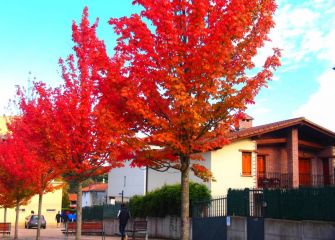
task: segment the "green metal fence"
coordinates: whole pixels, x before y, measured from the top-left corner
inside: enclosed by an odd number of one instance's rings
[[[306,188],[294,189],[272,190],[264,190],[264,198],[267,203],[266,217],[284,219],[301,220],[306,219],[310,220],[314,220],[335,221],[335,187],[325,187],[323,188]]]
[[[204,202],[198,202],[193,205],[193,212],[196,217],[225,216],[223,215],[238,216],[250,216],[265,217],[279,219],[302,220],[312,220],[335,221],[335,187],[310,188],[288,189],[265,189],[259,190],[251,189],[237,190],[229,189],[227,199],[222,198]],[[107,205],[88,207],[83,208],[83,220],[101,220],[111,218],[116,218],[121,205]],[[224,204],[227,200],[227,205]]]
[[[249,215],[249,189],[241,190],[236,190],[230,189],[228,190],[227,201],[227,214],[231,216],[237,215],[238,216],[245,216]]]
[[[228,215],[251,216],[261,213],[263,217],[266,217],[279,219],[302,220],[312,220],[335,221],[335,187],[323,187],[321,188],[310,188],[288,189],[275,189],[253,190],[248,189],[240,190],[235,190],[229,189],[227,197],[227,211]]]
[[[84,207],[82,210],[82,217],[84,221],[101,220],[111,218],[116,218],[117,216],[118,211],[120,208],[120,204],[115,204],[117,205],[98,205],[90,207]]]

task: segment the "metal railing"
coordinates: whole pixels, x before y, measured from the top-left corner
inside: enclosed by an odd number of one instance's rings
[[[193,204],[193,208],[192,217],[200,218],[207,217],[213,217],[226,216],[227,214],[227,198],[225,197],[217,197],[219,198],[215,198],[208,201],[202,201],[194,202]]]
[[[293,177],[292,173],[267,172],[265,173],[258,173],[257,176],[257,187],[260,188],[292,188],[293,186]],[[299,186],[306,187],[320,187],[334,185],[334,176],[332,175],[314,174],[301,174],[300,172],[299,177]]]
[[[250,189],[249,192],[249,216],[258,217],[264,217],[266,205],[264,198],[263,190],[261,189]]]
[[[260,188],[288,188],[292,187],[292,174],[287,173],[271,172],[268,172],[264,173],[258,173],[257,176],[257,186]]]

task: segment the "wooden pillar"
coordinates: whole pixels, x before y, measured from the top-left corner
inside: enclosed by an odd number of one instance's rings
[[[298,138],[298,130],[297,128],[293,128],[289,131],[288,136],[287,146],[288,166],[288,172],[290,175],[291,179],[292,187],[296,188],[299,187],[299,157]]]

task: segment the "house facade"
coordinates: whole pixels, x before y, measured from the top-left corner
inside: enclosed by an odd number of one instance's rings
[[[335,133],[328,130],[304,118],[297,118],[288,120],[251,128],[243,130],[235,135],[237,139],[247,137],[255,141],[257,147],[254,160],[251,165],[252,170],[256,187],[272,187],[291,188],[316,186],[324,186],[334,184]]]
[[[62,204],[62,188],[56,188],[54,191],[43,194],[43,202],[42,206],[41,213],[45,218],[47,226],[56,226],[56,222],[55,217],[59,210],[61,212]],[[28,204],[19,206],[19,224],[22,228],[24,226],[25,218],[33,212],[38,215],[38,202],[39,196],[35,194],[28,202]],[[15,208],[11,208],[7,210],[7,214],[6,221],[11,223],[14,227],[16,214]],[[0,221],[3,222],[4,220],[4,209],[0,207]],[[56,187],[63,184],[63,182],[54,181],[52,184]]]
[[[232,131],[225,136],[230,140],[230,143],[222,147],[203,154],[205,160],[201,163],[211,170],[216,181],[205,183],[211,191],[212,196],[219,196],[226,195],[229,188],[239,189],[244,188],[293,188],[309,186],[324,186],[334,184],[335,133],[316,124],[304,118],[296,118],[253,127],[251,117],[248,116],[240,122],[239,128]],[[140,183],[145,186],[145,190],[141,190],[143,195],[146,191],[151,191],[166,184],[171,184],[180,183],[180,173],[176,170],[169,170],[165,172],[159,172],[149,169],[142,173],[141,179],[145,179]],[[203,183],[202,180],[190,173],[190,181]],[[119,169],[118,171],[126,176],[125,169]],[[113,175],[109,180],[113,183]]]
[[[93,184],[87,187],[84,187],[82,190],[82,207],[88,207],[96,205],[101,205],[106,204],[107,198],[107,190],[108,186],[107,183],[96,183],[98,184]]]

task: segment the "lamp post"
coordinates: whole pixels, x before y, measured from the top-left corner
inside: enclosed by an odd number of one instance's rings
[[[118,194],[121,195],[121,200],[122,204],[124,201],[124,190],[122,190],[121,193]]]

